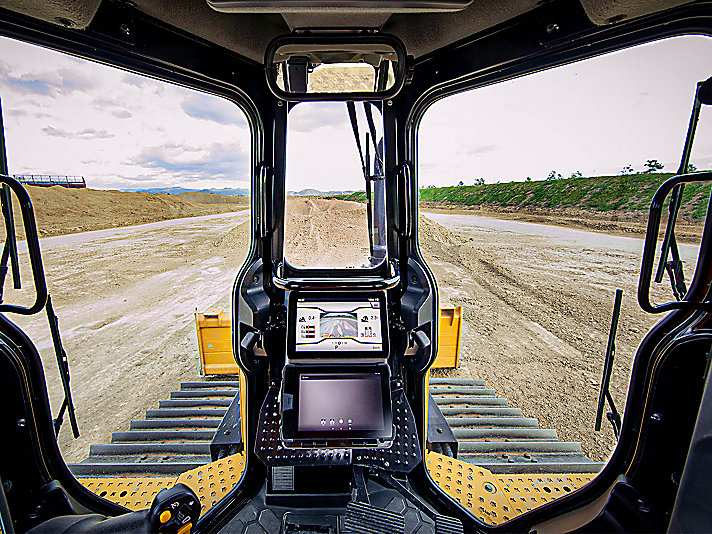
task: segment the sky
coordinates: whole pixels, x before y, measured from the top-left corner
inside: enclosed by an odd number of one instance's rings
[[[419,128],[419,185],[452,185],[461,181],[470,185],[479,176],[487,182],[545,179],[553,169],[564,177],[579,170],[585,176],[618,174],[628,164],[639,172],[647,159],[656,159],[665,165],[663,171],[675,172],[678,167],[691,112],[696,83],[712,76],[712,39],[699,36],[684,36],[651,43],[449,97],[434,104],[425,114]],[[701,113],[691,161],[699,168],[712,168],[712,109],[707,107]]]
[[[711,76],[712,38],[685,36],[648,44],[446,98],[428,109],[420,126],[418,171],[420,186],[471,183],[478,177],[490,182],[545,178],[553,170],[565,177],[577,171],[586,176],[616,174],[627,164],[640,171],[646,159],[658,159],[667,171],[676,171],[689,118],[696,82]],[[192,188],[249,188],[250,132],[244,115],[237,105],[224,99],[5,38],[0,38],[0,85],[10,174],[83,175],[92,188],[134,190],[162,187]],[[288,189],[350,190],[363,188],[360,164],[344,104],[304,104],[291,110],[288,134]],[[699,168],[712,168],[712,110],[703,108],[692,161]],[[360,124],[366,127],[361,111]]]

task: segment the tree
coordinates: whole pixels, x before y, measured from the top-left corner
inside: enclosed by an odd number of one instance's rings
[[[531,182],[531,178],[528,176],[527,176],[525,181],[529,182],[530,180]]]
[[[662,170],[664,166],[664,165],[660,163],[657,159],[650,159],[645,162],[644,166],[646,167],[646,171],[644,172],[649,173],[654,172],[658,170]]]
[[[690,163],[687,166],[687,173],[692,173],[697,171],[697,167],[694,164]]]
[[[624,167],[623,168],[620,172],[621,175],[632,174],[634,173],[634,168],[629,164]]]
[[[463,186],[464,184],[465,183],[461,180],[460,182],[459,180],[458,186]]]
[[[480,177],[474,180],[474,185],[482,185],[485,183],[484,178]]]
[[[552,170],[546,179],[549,180],[554,180],[561,179],[562,177],[562,175],[558,173],[554,170]]]
[[[583,176],[581,172],[580,171],[576,171],[572,173],[569,178],[576,178],[581,177]]]

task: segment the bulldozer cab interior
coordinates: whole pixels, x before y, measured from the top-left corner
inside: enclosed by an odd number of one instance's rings
[[[463,239],[419,215],[424,184],[419,184],[419,129],[428,110],[451,96],[650,41],[688,32],[712,34],[708,3],[659,2],[647,8],[625,0],[614,7],[588,2],[548,2],[497,9],[485,2],[341,2],[277,3],[182,0],[176,12],[157,2],[86,1],[22,6],[0,0],[0,34],[231,99],[243,110],[250,128],[248,255],[235,275],[227,311],[195,313],[203,377],[190,381],[106,444],[92,444],[86,459],[67,466],[56,440],[65,416],[76,438],[81,431],[68,361],[39,252],[56,242],[40,241],[29,193],[19,180],[9,177],[2,135],[0,167],[5,238],[0,267],[6,301],[30,281],[36,295],[30,303],[0,302],[1,428],[9,447],[0,458],[0,510],[4,532],[251,532],[300,534],[539,531],[664,531],[672,524],[694,530],[709,520],[709,511],[689,506],[707,491],[701,476],[712,462],[704,446],[705,423],[696,414],[709,412],[710,294],[712,271],[709,172],[687,173],[698,110],[709,102],[709,81],[698,84],[680,170],[653,194],[639,277],[639,304],[646,312],[671,312],[645,331],[632,367],[622,418],[611,391],[621,295],[617,291],[596,410],[588,414],[600,431],[606,403],[617,443],[608,462],[586,456],[579,442],[559,440],[556,430],[541,428],[479,377],[435,369],[458,366],[462,308],[445,305],[439,274],[448,273],[466,284],[480,269],[494,274],[506,287],[500,300],[464,299],[481,311],[509,313],[503,328],[528,328],[554,352],[567,345],[517,310],[510,297],[523,287],[496,265],[472,260],[454,271],[441,257],[444,250],[472,257],[474,237]],[[681,201],[692,198],[705,210],[694,274],[683,279],[674,228]],[[19,318],[45,311],[64,397],[53,415],[39,347]],[[670,274],[676,301],[654,307],[648,297],[654,267]],[[325,239],[326,248],[302,250],[298,236],[328,233],[337,224],[344,224],[343,241]],[[322,123],[329,123],[334,145],[345,150],[328,153],[313,142]],[[434,253],[419,241],[421,226],[442,236]],[[212,369],[202,358],[214,349],[228,356]],[[571,319],[580,338],[591,333],[582,314]],[[326,174],[327,191],[297,180]],[[492,326],[484,319],[471,328],[483,339]],[[562,360],[557,366],[574,368],[587,358],[581,351],[575,361]],[[438,362],[449,346],[456,347],[453,362]],[[663,206],[669,210],[667,229],[660,236]],[[507,348],[515,353],[532,340],[523,338]],[[344,208],[330,218],[319,215],[337,204]],[[595,390],[598,376],[582,374]],[[19,272],[26,257],[31,272]],[[467,355],[482,363],[487,354]],[[73,340],[88,329],[74,328]],[[483,288],[492,278],[475,280]]]

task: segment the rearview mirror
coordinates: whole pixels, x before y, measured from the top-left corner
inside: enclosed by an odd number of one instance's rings
[[[345,36],[341,35],[299,35],[276,38],[268,47],[265,58],[265,67],[268,86],[275,96],[283,100],[296,101],[323,100],[382,100],[394,97],[401,89],[405,81],[405,49],[397,38],[386,35]]]

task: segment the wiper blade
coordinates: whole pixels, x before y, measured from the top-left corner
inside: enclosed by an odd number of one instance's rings
[[[606,400],[612,410],[605,415],[613,427],[614,434],[617,441],[619,439],[621,424],[621,418],[613,400],[609,389],[615,355],[615,339],[620,315],[623,291],[622,289],[617,289],[615,297],[613,313],[604,363],[602,378],[595,423],[595,431],[600,431],[605,404]]]
[[[358,151],[363,174],[365,179],[368,180],[368,173],[360,139],[360,134],[354,101],[347,101],[346,104],[349,117]]]
[[[11,264],[13,285],[14,289],[21,289],[21,283],[17,245],[12,205],[11,193],[9,188],[5,183],[0,190],[0,200],[3,217],[5,224],[6,237],[0,261],[0,302],[2,302],[4,284],[8,270],[7,262],[9,258]]]
[[[55,352],[65,397],[57,417],[54,421],[55,436],[58,435],[62,425],[65,411],[67,411],[72,429],[74,438],[78,438],[80,435],[77,422],[70,387],[70,376],[68,362],[66,353],[62,345],[59,329],[58,319],[53,309],[52,301],[50,296],[47,296],[46,311]]]

